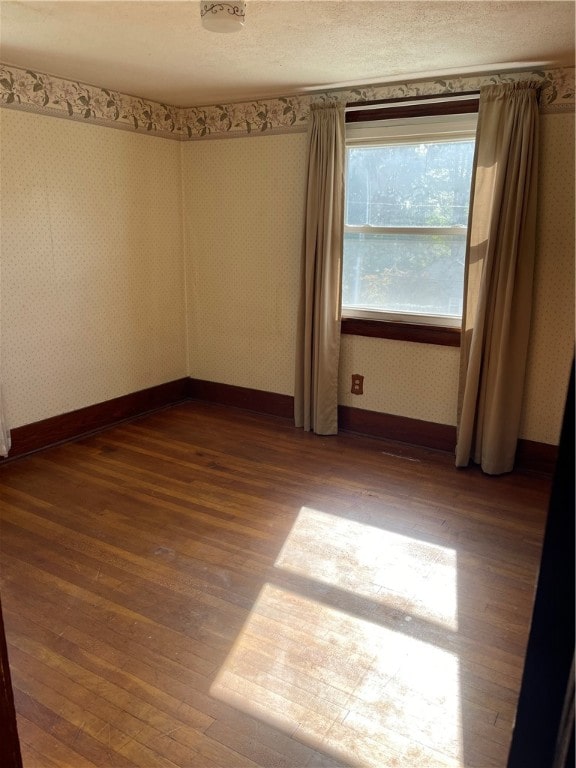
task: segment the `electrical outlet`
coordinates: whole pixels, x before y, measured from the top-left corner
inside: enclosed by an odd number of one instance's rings
[[[364,376],[357,374],[353,374],[352,377],[351,394],[362,395],[363,393],[363,386]]]

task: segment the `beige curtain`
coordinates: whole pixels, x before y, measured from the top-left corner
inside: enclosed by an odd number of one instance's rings
[[[4,413],[3,405],[2,388],[0,383],[0,456],[7,457],[10,449],[11,443],[10,435],[5,418]]]
[[[341,287],[341,271],[343,240],[345,131],[344,109],[341,105],[329,104],[325,105],[312,105],[308,137],[308,168],[305,231],[303,254],[301,291],[298,326],[295,385],[295,424],[307,430],[326,435],[337,433],[337,402],[340,337]]]
[[[514,463],[521,413],[531,313],[535,238],[538,131],[537,90],[530,82],[481,88],[470,217],[463,315],[456,466],[466,466],[472,458],[489,475],[511,471]]]

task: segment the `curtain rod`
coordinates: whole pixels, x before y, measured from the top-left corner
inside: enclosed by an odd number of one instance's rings
[[[396,98],[371,101],[355,102],[348,102],[345,106],[345,112],[351,112],[360,110],[373,109],[385,109],[389,107],[400,106],[408,106],[414,104],[418,104],[424,101],[431,103],[441,103],[449,101],[468,100],[479,98],[480,90],[470,91],[459,92],[455,94],[438,94],[409,97],[400,97]]]

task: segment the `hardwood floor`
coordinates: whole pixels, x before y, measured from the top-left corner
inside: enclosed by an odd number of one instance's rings
[[[152,768],[398,766],[402,768],[449,766],[505,767],[520,683],[549,491],[548,480],[525,476],[486,477],[476,469],[455,470],[451,455],[356,436],[318,437],[294,429],[288,421],[190,401],[94,436],[9,463],[0,469],[2,596],[24,768]]]

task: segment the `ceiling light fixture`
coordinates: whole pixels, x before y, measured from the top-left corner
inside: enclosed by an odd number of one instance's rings
[[[245,18],[245,9],[246,5],[245,0],[236,0],[233,2],[201,2],[201,18],[203,27],[208,30],[215,32],[233,32],[241,30],[244,24]]]

